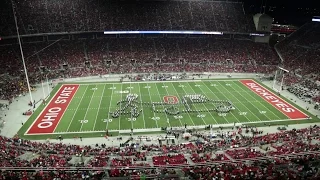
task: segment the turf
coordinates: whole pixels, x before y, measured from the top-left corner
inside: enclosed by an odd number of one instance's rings
[[[274,107],[252,91],[243,85],[238,79],[233,80],[223,80],[183,81],[179,82],[173,81],[147,82],[132,83],[128,82],[124,83],[83,83],[79,84],[79,88],[73,98],[55,130],[54,134],[75,134],[79,135],[84,134],[95,134],[95,136],[100,136],[99,132],[103,132],[107,129],[116,132],[120,130],[141,129],[145,129],[165,127],[180,127],[185,125],[192,126],[239,123],[253,123],[276,122],[280,120],[289,120],[288,117]],[[137,102],[163,102],[164,96],[176,96],[180,102],[182,97],[186,95],[199,94],[213,100],[230,100],[236,108],[229,113],[204,112],[214,107],[209,103],[205,103],[191,104],[191,109],[204,111],[200,113],[185,113],[174,116],[163,113],[155,113],[151,107],[139,104],[137,108],[143,110],[137,118],[133,118],[129,115],[121,115],[117,118],[113,118],[109,112],[114,112],[124,104],[117,105],[117,102],[125,99],[128,94],[138,94]],[[43,107],[39,108],[23,127],[20,134],[31,124],[44,107]],[[180,111],[186,109],[181,105],[176,105]],[[164,105],[158,105],[156,108],[160,110],[164,109]]]

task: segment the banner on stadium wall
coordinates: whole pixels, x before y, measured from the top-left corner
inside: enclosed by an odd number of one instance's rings
[[[52,80],[52,84],[56,85],[61,82],[64,82],[64,78],[57,78],[59,79],[54,79]]]

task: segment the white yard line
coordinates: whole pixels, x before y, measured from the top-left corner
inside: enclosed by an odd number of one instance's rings
[[[195,125],[189,113],[187,111],[186,113],[189,117],[191,120],[193,124],[194,127]],[[178,93],[174,86],[172,82],[171,81],[172,86],[176,93]],[[169,95],[168,92],[167,88],[166,90],[168,95]],[[179,120],[182,125],[180,118]],[[184,126],[183,124],[182,126]]]
[[[151,96],[149,88],[146,89],[148,89],[149,97],[150,101],[152,102]],[[154,120],[156,123],[157,129],[159,127],[158,124],[158,120]],[[156,116],[156,115],[154,111],[152,109],[154,116],[155,118]],[[149,86],[148,82],[147,85],[147,86],[152,87],[150,86]],[[160,96],[159,95],[159,97],[160,97]]]
[[[101,108],[99,107],[101,107],[101,103],[103,98],[102,97],[103,97],[105,90],[106,86],[105,84],[102,92],[102,96],[100,99],[100,100],[98,108],[98,112],[97,112],[94,124],[93,129],[94,130],[96,125],[97,119]]]
[[[161,98],[160,93],[156,84],[157,83],[154,83],[156,87],[158,94],[157,95],[159,96],[160,100],[161,102],[163,98]],[[172,127],[170,121],[170,120],[168,116],[166,113],[164,113],[167,119],[167,121],[170,127]],[[164,105],[162,105],[162,106],[164,110]],[[150,93],[150,92],[149,91],[149,93]],[[150,98],[151,100],[151,97]]]
[[[265,106],[262,102],[263,101],[256,101],[268,110],[278,118],[282,118],[277,115],[271,110]],[[249,96],[255,99],[249,92],[246,92]],[[236,83],[233,83],[237,85],[235,86],[237,86],[241,89],[244,89]],[[266,114],[265,116],[267,117],[271,120]],[[251,102],[253,101],[247,101],[252,104]],[[259,97],[261,98],[260,95]],[[260,108],[259,110],[261,111]]]
[[[68,126],[67,131],[68,132],[71,125],[74,120],[74,118],[76,114],[76,113],[78,110],[82,100],[84,96],[85,95],[88,88],[88,86],[87,86],[83,94],[81,100],[80,98],[80,102],[79,102],[77,107],[74,113],[72,119],[71,117],[70,122]]]
[[[203,82],[202,82],[206,88],[210,90],[213,95],[218,99],[216,100],[221,100],[215,95],[215,91],[214,93],[210,88],[211,87],[209,87]],[[230,111],[230,114],[240,123],[239,119],[234,115],[232,111]],[[223,116],[223,117],[226,121],[228,124],[229,122],[226,117]],[[228,99],[224,94],[225,93],[221,93],[222,95]],[[221,92],[217,87],[216,89],[220,92]]]
[[[92,95],[92,99],[91,97],[88,107],[88,109],[86,111],[84,118],[81,120],[86,120],[86,117],[89,110],[89,108],[92,102],[93,97],[96,91],[95,89]],[[81,132],[82,130],[83,124],[85,123],[81,123],[81,126],[79,131]],[[95,88],[97,88],[97,85],[95,85]]]
[[[261,121],[259,117],[254,114],[256,113],[254,113],[250,110],[251,109],[246,106],[245,105],[245,104],[240,101],[233,93],[228,93],[230,94],[238,100],[244,107],[254,115],[257,119],[256,121]],[[226,90],[227,93],[228,91],[228,89],[223,86],[220,82],[217,83],[221,85],[220,86]],[[251,120],[245,116],[243,117],[247,118],[250,122]]]
[[[131,129],[135,129],[133,127],[133,118],[131,113],[130,112],[131,124]],[[134,87],[131,86],[131,82],[130,80],[130,84],[129,88],[130,86],[129,90],[129,94],[132,94],[131,89]]]
[[[214,115],[213,117],[210,111],[209,111],[205,104],[203,105],[213,119],[216,123],[217,125],[218,123],[214,117]],[[207,95],[203,92],[203,91],[201,87],[201,86],[200,84],[199,89],[200,89],[202,93],[204,93],[204,95]],[[191,86],[188,81],[188,84],[191,88]],[[193,88],[191,89],[195,92],[193,89]],[[208,98],[208,97],[207,96],[207,98]],[[206,123],[206,125],[207,125],[207,124]]]
[[[144,110],[142,109],[145,109],[141,107],[142,112],[142,116],[144,123],[144,127],[146,130],[146,124],[145,119]],[[141,101],[140,100],[140,104],[142,100],[141,91],[140,85],[138,85],[139,89],[139,93]],[[150,95],[150,92],[149,93]]]
[[[111,91],[112,90],[111,94],[110,101],[107,113],[108,114],[107,118],[106,127],[105,129],[107,130],[108,129],[108,125],[110,117],[110,110],[112,102],[113,93],[114,89],[113,90],[114,86],[113,84]]]
[[[120,114],[118,120],[119,118],[119,132],[121,130],[120,126],[122,126],[120,124],[121,120],[121,116]],[[123,85],[121,84],[120,92],[121,90],[122,92],[122,89]],[[122,94],[124,93],[121,93],[121,96],[120,101],[122,101]],[[119,109],[121,109],[121,102],[120,105]]]
[[[190,82],[186,82],[193,92],[194,94],[195,92],[189,83]],[[203,118],[204,117],[200,117],[204,123],[206,126],[207,124]],[[184,87],[181,87],[185,93],[185,95],[187,95],[186,90],[185,92]],[[194,107],[198,112],[198,110],[194,104],[191,105]],[[200,115],[199,111],[198,113],[197,111],[198,115]],[[181,85],[180,81],[179,84],[180,85]],[[208,110],[206,107],[205,108]]]

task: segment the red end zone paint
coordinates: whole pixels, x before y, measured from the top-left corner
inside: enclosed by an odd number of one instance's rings
[[[243,84],[272,105],[291,119],[299,119],[308,118],[308,116],[293,106],[274,94],[259,84],[252,80],[240,80],[241,84],[242,82]]]
[[[62,117],[63,113],[66,111],[67,107],[71,101],[79,86],[80,85],[62,85],[58,91],[48,104],[35,121],[32,125],[27,134],[51,133],[54,131],[59,122]]]

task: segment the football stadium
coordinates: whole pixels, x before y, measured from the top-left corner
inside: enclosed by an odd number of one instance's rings
[[[0,149],[0,180],[14,179],[31,180],[98,180],[137,179],[172,180],[236,180],[249,179],[274,180],[291,179],[295,180],[320,179],[320,62],[320,10],[312,1],[280,3],[274,0],[230,0],[214,1],[176,0],[160,1],[156,0],[128,1],[98,0],[74,0],[66,1],[32,0],[28,1],[2,0],[0,8]]]

